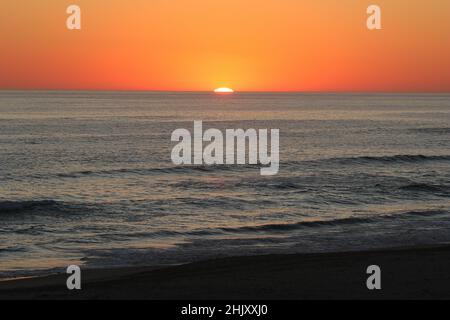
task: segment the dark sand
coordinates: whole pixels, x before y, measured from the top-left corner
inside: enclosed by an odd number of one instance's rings
[[[154,299],[158,300],[175,299],[355,299],[450,299],[450,247],[441,247],[361,252],[318,254],[275,255],[227,258],[158,269],[146,268],[129,268],[109,270],[85,270],[82,275],[82,291],[70,291],[66,289],[66,274],[47,277],[0,282],[0,299]],[[366,287],[366,267],[373,264],[379,265],[382,270],[382,291],[369,291]]]

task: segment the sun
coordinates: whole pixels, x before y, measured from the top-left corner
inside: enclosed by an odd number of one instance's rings
[[[234,90],[229,88],[223,87],[219,88],[218,88],[213,91],[216,93],[233,93],[234,91]]]

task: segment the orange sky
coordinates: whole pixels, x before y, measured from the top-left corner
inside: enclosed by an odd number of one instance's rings
[[[252,0],[76,0],[2,0],[0,6],[0,89],[91,89],[156,90],[211,90],[217,87],[227,86],[243,91],[450,91],[450,1],[446,0]],[[366,27],[366,7],[371,4],[381,5],[383,31],[369,31]],[[78,4],[82,10],[82,31],[70,31],[66,29],[66,7],[71,4]]]

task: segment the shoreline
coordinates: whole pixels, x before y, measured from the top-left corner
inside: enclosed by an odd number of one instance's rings
[[[166,267],[130,267],[110,269],[90,269],[82,270],[82,290],[68,291],[65,285],[68,275],[64,274],[0,281],[0,300],[31,299],[132,299],[167,300],[183,299],[194,300],[248,299],[267,300],[285,299],[289,300],[306,299],[450,299],[450,245],[428,247],[392,249],[353,252],[293,254],[232,257],[202,261]],[[367,267],[374,264],[380,266],[382,290],[367,290],[366,281],[369,276],[366,272]]]

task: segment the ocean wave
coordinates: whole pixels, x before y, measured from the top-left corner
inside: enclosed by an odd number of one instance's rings
[[[401,190],[415,192],[423,192],[442,193],[447,193],[449,190],[448,186],[438,185],[429,184],[423,183],[413,183],[403,186],[402,185],[399,189]]]
[[[64,178],[80,178],[86,176],[102,176],[126,174],[137,175],[166,174],[198,173],[203,173],[222,171],[230,171],[248,168],[253,168],[256,166],[248,165],[239,166],[225,165],[186,165],[184,166],[161,167],[139,168],[125,168],[105,170],[90,170],[56,174],[57,177]]]
[[[273,231],[286,231],[298,229],[304,227],[329,226],[342,225],[371,222],[372,220],[369,218],[358,218],[348,218],[325,220],[309,221],[305,221],[288,224],[287,223],[275,224],[269,224],[250,226],[246,226],[235,228],[221,228],[222,231],[227,232],[234,232],[238,231],[245,232]]]
[[[35,174],[30,177],[41,179],[64,178],[70,178],[99,177],[123,175],[139,175],[143,176],[150,175],[173,174],[192,174],[230,172],[242,172],[250,170],[259,170],[261,164],[230,165],[224,164],[222,165],[189,165],[158,167],[130,168],[105,169],[101,170],[85,170],[48,174]],[[345,157],[335,157],[323,159],[309,160],[303,160],[281,161],[280,166],[281,170],[298,169],[304,169],[306,165],[317,165],[330,164],[349,165],[356,164],[360,165],[371,164],[406,163],[417,163],[429,161],[450,161],[450,155],[422,155],[404,155],[382,156],[367,156]],[[288,189],[295,188],[295,186],[283,185],[279,185],[279,189]]]
[[[218,229],[224,232],[238,233],[241,232],[265,232],[290,231],[308,227],[312,228],[326,226],[339,226],[372,223],[382,220],[388,220],[403,219],[418,216],[424,217],[448,214],[448,211],[440,210],[427,210],[425,211],[410,211],[385,215],[365,217],[355,217],[341,218],[326,220],[303,221],[292,223],[268,224],[249,226],[244,226],[233,228],[228,228],[226,227]]]
[[[411,164],[429,162],[445,161],[450,161],[450,155],[427,155],[415,154],[417,155],[409,154],[398,154],[400,155],[368,156],[340,157],[333,157],[320,159],[306,160],[300,160],[280,161],[280,170],[286,170],[293,169],[291,170],[304,169],[309,166],[316,167],[322,167],[325,165],[338,165],[342,166],[361,165],[376,165],[399,164]]]
[[[380,156],[365,156],[334,158],[325,159],[318,161],[327,162],[337,162],[341,164],[359,164],[382,163],[417,163],[429,161],[450,161],[450,155],[411,155],[408,154],[404,155]]]
[[[22,201],[0,201],[0,215],[5,215],[3,216],[12,215],[16,216],[21,214],[46,215],[56,216],[59,215],[68,215],[73,216],[86,214],[86,212],[93,213],[101,212],[104,208],[96,204],[91,204],[87,203],[83,204],[79,203],[72,203],[53,200],[24,200]]]
[[[410,129],[410,131],[422,133],[437,134],[439,135],[444,134],[450,134],[450,128],[448,127],[431,127],[429,128],[418,128]]]
[[[4,214],[19,213],[39,209],[58,206],[58,203],[53,200],[31,200],[29,201],[4,201],[0,202],[0,214]]]
[[[13,253],[22,252],[26,252],[26,248],[21,246],[16,246],[12,247],[8,247],[0,248],[0,254],[5,253]]]
[[[407,219],[413,217],[427,217],[448,214],[448,211],[440,210],[430,210],[426,211],[411,211],[377,216],[340,218],[325,220],[302,221],[291,223],[277,223],[254,225],[248,225],[233,227],[214,227],[202,229],[196,229],[183,231],[177,230],[164,229],[145,232],[140,232],[128,234],[116,235],[107,236],[115,240],[129,237],[138,238],[144,238],[148,237],[155,238],[181,236],[183,237],[188,236],[200,237],[207,236],[221,235],[229,233],[237,234],[246,233],[273,232],[284,232],[293,231],[304,228],[312,228],[340,226],[374,223],[381,221],[390,220]]]
[[[417,155],[395,155],[393,156],[384,156],[374,157],[366,156],[354,158],[350,158],[350,160],[362,161],[373,162],[413,162],[436,161],[450,161],[450,155],[433,156]]]

